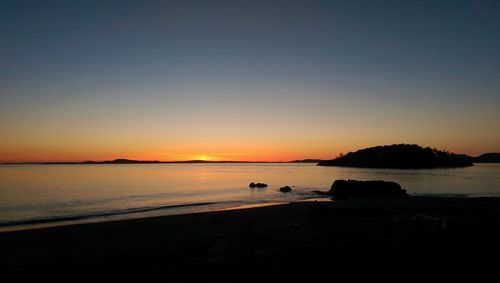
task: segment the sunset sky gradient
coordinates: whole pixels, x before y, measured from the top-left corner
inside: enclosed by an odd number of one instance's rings
[[[0,1],[0,162],[108,160],[118,158],[172,160],[203,159],[217,160],[282,161],[307,158],[331,158],[339,154],[365,147],[393,143],[412,143],[473,155],[500,150],[500,5],[498,1],[129,1],[9,1]]]

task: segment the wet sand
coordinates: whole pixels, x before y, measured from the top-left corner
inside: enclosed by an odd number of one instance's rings
[[[172,282],[246,282],[265,281],[286,282],[435,282],[439,281],[484,282],[500,282],[498,263],[500,256],[500,198],[402,197],[404,198],[363,199],[327,202],[304,202],[255,208],[76,225],[12,232],[0,233],[0,263],[3,282],[37,279],[37,281],[53,281],[158,280]]]

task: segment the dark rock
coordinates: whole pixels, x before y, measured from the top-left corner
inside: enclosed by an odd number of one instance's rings
[[[402,189],[400,185],[394,182],[378,181],[367,181],[345,180],[336,180],[332,185],[330,190],[325,194],[338,198],[361,197],[376,197],[399,196],[404,196],[407,194],[406,190]]]
[[[251,182],[249,185],[250,188],[263,188],[268,187],[268,185],[264,183],[257,183]]]
[[[292,191],[292,190],[290,186],[285,186],[283,187],[282,187],[279,189],[281,193],[282,192],[288,192]]]

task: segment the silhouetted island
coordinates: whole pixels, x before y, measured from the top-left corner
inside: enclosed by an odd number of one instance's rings
[[[118,159],[102,161],[94,161],[90,160],[79,162],[62,162],[58,161],[48,162],[12,162],[2,163],[0,164],[15,165],[27,165],[31,164],[36,165],[88,165],[111,164],[180,164],[203,163],[212,163],[216,164],[223,163],[285,163],[277,161],[276,162],[266,161],[222,161],[200,160],[192,160],[170,161],[148,160],[135,160],[129,159],[122,158]]]
[[[471,161],[461,156],[446,151],[442,151],[428,147],[424,148],[415,144],[393,144],[395,145],[377,146],[364,149],[349,153],[345,155],[341,155],[335,159],[319,162],[318,166],[340,166],[353,167],[376,168],[389,168],[412,169],[428,168],[449,167],[462,167],[473,166]]]
[[[80,164],[144,164],[161,163],[161,161],[153,160],[139,160],[121,159],[114,159],[116,160],[106,161],[85,161]]]
[[[141,160],[121,159],[114,159],[116,160],[108,161],[86,161],[79,164],[160,164],[167,163],[165,164],[176,163],[245,163],[248,161],[216,161],[200,160],[196,160],[174,161],[169,161],[147,160]]]
[[[486,153],[472,159],[472,162],[479,163],[500,163],[500,153]]]
[[[301,159],[303,160],[298,160],[290,161],[290,163],[316,163],[324,161],[320,159]]]
[[[371,152],[363,152],[369,150],[383,148],[379,151],[384,151],[383,157],[378,156],[378,152],[375,154],[377,158],[383,159],[382,163],[386,164],[390,163],[388,158],[404,159],[406,160],[395,160],[401,163],[411,163],[420,160],[425,164],[440,164],[437,166],[393,166],[390,168],[422,168],[445,167],[459,167],[472,166],[472,163],[500,163],[500,153],[488,153],[475,157],[470,156],[463,154],[455,154],[428,148],[422,148],[416,145],[411,145],[399,144],[401,145],[381,146],[365,149],[339,157],[333,160],[309,159],[297,160],[282,162],[284,161],[237,161],[192,160],[171,161],[149,160],[136,160],[123,158],[103,161],[93,161],[91,160],[79,162],[63,162],[59,161],[45,162],[8,162],[0,164],[13,165],[76,165],[80,164],[87,165],[110,164],[177,164],[206,163],[210,164],[253,163],[316,163],[321,166],[346,166],[353,167],[388,168],[391,166],[380,166],[381,161],[374,162],[374,159],[370,156]],[[421,159],[424,156],[419,156],[421,152],[427,152],[426,160]],[[392,155],[392,149],[386,149],[390,147],[398,147]],[[401,149],[401,147],[417,147],[418,150],[406,148]],[[367,162],[371,165],[356,165],[357,164],[366,164]],[[407,158],[410,154],[412,159]],[[376,167],[371,164],[375,163]]]

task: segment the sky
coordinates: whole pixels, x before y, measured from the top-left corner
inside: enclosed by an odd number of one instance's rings
[[[35,1],[17,1],[5,0],[0,2],[0,162],[108,160],[118,158],[173,160],[205,159],[214,160],[284,161],[307,158],[325,159],[362,148],[384,144],[409,143],[473,155],[500,150],[500,1],[292,1]]]

